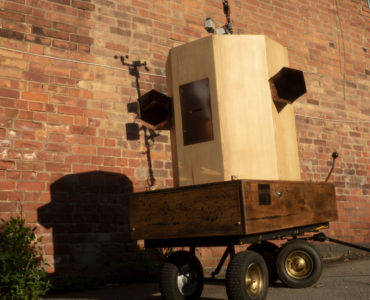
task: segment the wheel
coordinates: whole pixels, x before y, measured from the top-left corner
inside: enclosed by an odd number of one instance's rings
[[[228,266],[226,276],[226,289],[229,300],[262,300],[266,298],[268,287],[268,272],[266,264],[262,256],[256,252],[248,250],[243,252],[240,252],[232,258]]]
[[[248,249],[256,252],[260,254],[264,259],[266,263],[268,269],[269,275],[269,282],[270,284],[276,282],[279,278],[277,273],[276,266],[276,262],[277,256],[279,252],[279,247],[272,243],[267,241],[263,241],[263,242],[259,244],[255,244],[251,245]]]
[[[166,300],[192,300],[199,299],[202,292],[203,291],[204,279],[202,267],[198,259],[186,251],[177,251],[170,255],[166,262],[164,264],[161,270],[159,287],[161,292],[162,298]]]
[[[277,258],[276,265],[278,274],[280,279],[286,286],[294,288],[302,288],[311,286],[317,282],[321,275],[322,271],[322,262],[319,254],[315,248],[304,240],[295,239],[290,241],[282,247]]]

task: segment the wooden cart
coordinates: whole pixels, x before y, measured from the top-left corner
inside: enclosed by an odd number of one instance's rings
[[[327,223],[337,219],[334,184],[291,181],[234,180],[232,181],[175,188],[131,194],[129,201],[129,223],[132,240],[145,240],[145,247],[151,248],[174,247],[189,247],[190,251],[178,251],[171,254],[162,268],[160,280],[160,287],[163,299],[199,299],[203,288],[203,273],[201,265],[195,254],[196,247],[222,246],[227,247],[213,275],[218,273],[229,255],[231,259],[227,269],[226,280],[226,288],[229,299],[265,299],[268,283],[279,279],[288,286],[297,288],[311,286],[319,279],[322,269],[321,259],[314,247],[306,241],[311,237],[303,234],[329,227]],[[251,244],[246,251],[235,254],[234,245]],[[287,243],[280,248],[268,240],[287,239]]]

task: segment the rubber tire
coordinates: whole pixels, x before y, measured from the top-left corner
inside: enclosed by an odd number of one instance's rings
[[[313,246],[304,240],[296,239],[290,241],[283,246],[280,250],[276,263],[277,270],[280,280],[287,286],[293,288],[304,288],[309,287],[316,283],[319,279],[322,273],[323,266],[321,258],[318,252]],[[293,251],[298,251],[302,252],[310,258],[312,266],[311,271],[305,278],[300,279],[294,278],[290,276],[286,269],[285,264],[287,258]]]
[[[198,259],[187,251],[178,251],[171,254],[167,260],[163,265],[160,274],[160,279],[159,286],[162,297],[165,300],[198,300],[202,293],[204,285],[204,279],[203,270],[201,264]],[[178,276],[180,271],[182,267],[188,265],[196,272],[197,280],[197,285],[194,291],[191,295],[182,295],[179,289],[178,284]]]
[[[229,300],[261,300],[265,299],[267,294],[268,288],[268,270],[265,262],[262,256],[256,252],[248,250],[246,251],[240,252],[233,257],[230,262],[227,269],[226,276],[226,289],[227,295]],[[262,290],[258,296],[259,297],[253,297],[248,294],[246,284],[246,274],[248,267],[252,264],[257,264],[260,268],[262,272]]]
[[[268,269],[269,275],[269,283],[270,285],[278,280],[279,278],[276,267],[276,260],[279,253],[280,248],[276,245],[272,243],[267,241],[263,241],[262,243],[258,244],[253,244],[249,246],[248,250],[254,251],[260,254],[264,259],[266,263]]]

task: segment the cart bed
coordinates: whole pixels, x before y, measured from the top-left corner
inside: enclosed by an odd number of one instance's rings
[[[152,240],[223,237],[246,236],[315,224],[326,223],[337,219],[337,212],[334,185],[327,183],[280,181],[236,180],[232,181],[167,189],[155,191],[136,193],[131,194],[129,200],[129,223],[132,240]]]

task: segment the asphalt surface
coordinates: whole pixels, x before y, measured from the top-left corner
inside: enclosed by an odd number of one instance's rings
[[[312,287],[303,289],[293,289],[284,287],[278,282],[269,287],[268,294],[266,300],[277,300],[281,299],[288,300],[356,300],[370,300],[370,257],[359,259],[325,263],[322,276],[318,282]],[[43,300],[145,300],[160,300],[161,298],[157,284],[153,283],[144,283],[142,284],[133,284],[110,287],[106,287],[98,290],[76,293],[53,295]],[[221,278],[219,281],[205,284],[201,300],[222,300],[227,299],[224,282]]]

